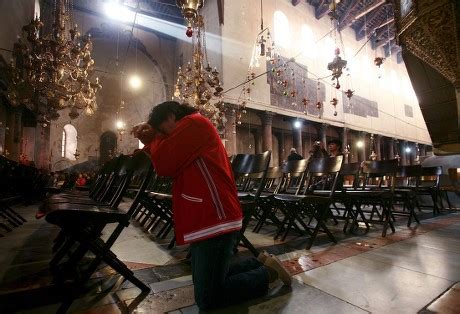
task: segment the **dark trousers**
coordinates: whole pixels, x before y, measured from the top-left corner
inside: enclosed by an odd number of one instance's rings
[[[205,310],[223,307],[239,303],[251,299],[263,296],[268,293],[269,276],[265,267],[257,259],[253,258],[239,261],[235,265],[230,265],[230,260],[233,254],[233,250],[239,238],[239,232],[233,232],[195,243],[190,244],[192,267],[192,274],[194,286],[195,300],[200,309]]]

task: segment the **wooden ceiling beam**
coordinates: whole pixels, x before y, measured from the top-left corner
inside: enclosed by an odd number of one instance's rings
[[[344,12],[343,11],[342,15],[339,20],[339,31],[340,31],[346,28],[355,18],[355,17],[358,12],[355,11],[358,6],[359,6],[360,2],[361,1],[351,1]]]
[[[374,11],[368,18],[366,18],[362,25],[356,32],[356,38],[358,41],[364,38],[365,36],[364,30],[365,31],[368,27],[367,32],[368,36],[373,33],[376,29],[380,28],[383,24],[380,24],[374,27],[372,27],[372,22],[383,13],[381,11],[386,6],[382,7],[378,10]],[[384,24],[386,25],[385,23],[389,21],[386,21]]]
[[[387,3],[388,0],[378,0],[378,1],[364,9],[364,11],[363,11],[354,17],[355,21],[356,20],[362,17],[376,9],[382,5],[386,3]]]

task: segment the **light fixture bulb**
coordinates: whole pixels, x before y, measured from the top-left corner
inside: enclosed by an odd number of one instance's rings
[[[120,130],[124,128],[125,124],[122,120],[119,120],[116,122],[116,126],[118,130]]]
[[[410,147],[406,147],[405,150],[406,153],[410,153],[411,152],[411,148]]]
[[[360,141],[357,141],[356,145],[358,148],[362,148],[364,146],[364,142],[362,140],[358,140]]]
[[[302,124],[301,123],[299,120],[296,120],[294,123],[294,127],[298,129],[299,128],[300,128]]]
[[[129,80],[129,84],[131,87],[132,88],[137,90],[138,89],[142,86],[142,81],[140,77],[136,74],[135,74],[131,76]]]

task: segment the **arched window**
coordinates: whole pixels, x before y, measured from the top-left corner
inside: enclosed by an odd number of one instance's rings
[[[313,33],[310,27],[306,25],[302,25],[301,32],[302,42],[302,46],[303,52],[306,57],[312,58],[316,57],[316,47]]]
[[[76,160],[75,155],[74,155],[76,151],[77,145],[77,131],[73,125],[69,124],[68,124],[64,126],[64,128],[62,134],[61,156],[64,158],[71,160]]]
[[[275,11],[274,16],[274,31],[275,45],[288,49],[290,48],[290,37],[289,24],[288,20],[286,16],[283,12],[279,11]]]

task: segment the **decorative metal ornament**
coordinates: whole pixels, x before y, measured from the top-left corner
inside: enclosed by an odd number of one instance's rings
[[[176,5],[180,8],[183,15],[187,22],[187,28],[186,33],[187,37],[192,37],[193,35],[193,24],[195,24],[197,18],[199,14],[198,15],[198,10],[203,7],[204,3],[204,0],[176,0]]]
[[[374,62],[374,64],[380,68],[380,67],[383,63],[385,59],[386,58],[380,57],[375,57]]]
[[[331,71],[332,71],[332,80],[336,80],[336,88],[340,90],[340,86],[339,79],[343,73],[343,69],[347,66],[347,61],[342,59],[340,56],[340,49],[336,47],[335,52],[335,57],[332,62],[328,63],[327,69]]]
[[[206,48],[205,27],[203,17],[199,15],[195,19],[193,26],[194,31],[192,37],[193,52],[192,59],[184,68],[179,67],[175,87],[174,97],[183,102],[186,102],[198,109],[202,114],[212,121],[218,130],[223,130],[225,125],[225,120],[220,112],[225,110],[222,98],[222,93],[223,89],[220,82],[219,73],[216,67],[211,67],[208,60]]]
[[[96,96],[101,87],[97,77],[93,83],[90,78],[94,70],[94,61],[91,56],[92,43],[89,35],[81,37],[76,25],[72,27],[72,20],[71,9],[73,0],[55,0],[56,7],[52,32],[48,35],[43,33],[44,24],[37,17],[22,28],[22,35],[14,45],[13,50],[13,58],[8,73],[10,82],[6,95],[13,105],[24,104],[39,117],[48,124],[50,120],[56,120],[60,117],[58,111],[67,108],[78,110],[84,110],[85,114],[90,115],[97,109]]]
[[[336,107],[338,103],[338,99],[334,97],[330,102],[333,107],[334,107],[334,111],[333,115],[336,116],[337,116],[337,112]]]

